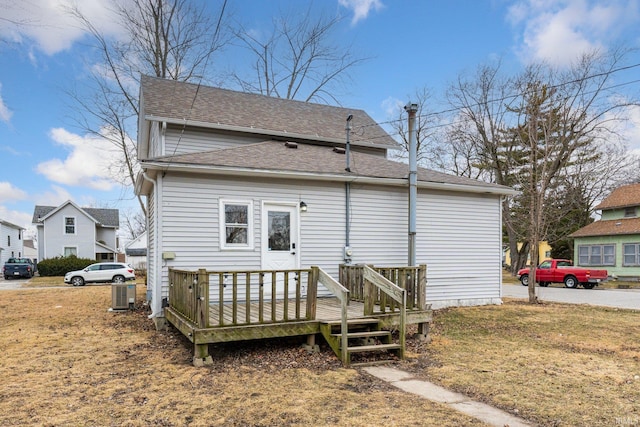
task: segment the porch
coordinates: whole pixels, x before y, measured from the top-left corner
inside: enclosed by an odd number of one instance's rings
[[[344,364],[350,365],[352,353],[394,351],[400,358],[404,357],[404,346],[407,324],[418,324],[418,333],[426,337],[431,316],[430,306],[426,304],[426,266],[406,267],[378,267],[362,265],[341,265],[339,282],[318,267],[295,270],[209,271],[202,269],[195,271],[169,269],[169,299],[165,312],[167,320],[183,333],[194,345],[194,365],[202,365],[211,361],[207,345],[215,343],[294,336],[307,336],[307,345],[314,347],[316,334],[321,334]],[[399,331],[398,342],[392,342],[391,329]],[[319,283],[324,288],[319,297]]]

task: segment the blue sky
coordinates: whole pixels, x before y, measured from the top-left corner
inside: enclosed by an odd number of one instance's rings
[[[366,110],[377,122],[393,119],[392,109],[405,104],[416,90],[427,86],[438,96],[462,71],[473,71],[478,65],[501,58],[506,69],[516,72],[530,61],[545,60],[562,66],[585,50],[596,47],[606,50],[619,45],[640,49],[640,0],[421,0],[317,0],[311,5],[314,10],[346,16],[335,37],[353,45],[355,53],[372,58],[352,71],[352,82],[340,98],[342,105]],[[122,212],[134,210],[137,206],[130,189],[124,189],[108,177],[107,162],[114,154],[105,144],[83,133],[73,120],[77,113],[65,92],[76,84],[81,85],[94,58],[87,37],[62,9],[71,0],[0,0],[0,219],[32,229],[31,222],[34,205],[57,205],[69,199],[83,206],[119,208]],[[268,30],[272,18],[281,10],[305,11],[310,3],[299,0],[228,0],[228,12],[257,34]],[[105,7],[111,0],[83,0],[77,2],[89,17],[95,19],[106,34],[116,37],[121,33],[116,23],[109,20]],[[624,131],[630,149],[640,149],[640,109],[629,110],[632,122]],[[212,73],[221,72],[232,63],[224,53],[211,62]],[[620,82],[640,79],[640,72],[637,68],[618,78]],[[637,83],[627,87],[637,96],[640,90]],[[640,54],[636,53],[628,62],[640,64]],[[23,21],[26,25],[16,26],[14,21]]]

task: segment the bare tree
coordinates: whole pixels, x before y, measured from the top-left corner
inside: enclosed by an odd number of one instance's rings
[[[273,20],[273,31],[263,39],[241,25],[235,34],[240,43],[251,53],[253,75],[246,76],[237,72],[232,73],[233,80],[245,91],[280,98],[339,104],[338,95],[338,87],[349,79],[349,71],[367,59],[354,54],[350,46],[343,46],[330,43],[330,37],[342,20],[340,16],[330,17],[320,16],[314,17],[310,7],[305,14],[294,17],[285,15]]]
[[[88,19],[77,6],[68,10],[92,37],[101,58],[100,66],[92,66],[91,82],[93,97],[86,97],[73,90],[69,92],[82,116],[77,122],[87,132],[103,139],[116,147],[122,154],[121,161],[111,167],[115,176],[120,177],[123,184],[133,184],[138,170],[136,144],[130,136],[135,134],[138,112],[138,91],[140,75],[143,74],[183,81],[199,81],[205,77],[209,60],[227,41],[222,24],[224,4],[215,20],[203,5],[197,6],[186,0],[133,0],[114,4],[112,11],[124,31],[123,39],[110,38],[101,31],[98,24]],[[142,199],[138,197],[141,210],[147,212]]]
[[[551,218],[558,213],[548,211],[553,205],[550,201],[558,198],[559,194],[568,191],[566,176],[580,161],[585,165],[602,165],[597,149],[611,146],[611,142],[616,136],[614,122],[624,119],[619,113],[631,103],[610,96],[606,85],[621,59],[617,52],[606,56],[594,52],[583,57],[576,65],[565,72],[543,66],[530,66],[516,83],[521,96],[519,106],[513,109],[517,116],[518,125],[510,130],[518,141],[525,154],[513,163],[517,185],[523,191],[528,201],[529,217],[527,234],[531,249],[532,264],[529,276],[529,302],[537,301],[535,293],[535,262],[538,258],[539,242],[548,237]],[[595,179],[599,181],[618,170],[615,165],[612,171],[602,171]],[[616,147],[606,149],[610,155],[614,155]],[[621,158],[618,164],[624,163]]]
[[[448,98],[454,110],[458,112],[449,129],[452,157],[460,165],[455,171],[470,176],[475,176],[521,190],[520,196],[506,198],[503,202],[503,218],[513,262],[512,272],[524,265],[529,251],[532,263],[537,262],[538,241],[552,236],[553,216],[558,214],[549,209],[570,191],[579,190],[583,193],[575,201],[591,203],[619,179],[628,162],[615,125],[625,118],[620,113],[633,103],[621,97],[616,97],[607,84],[625,56],[623,51],[615,51],[605,56],[596,52],[586,55],[569,70],[558,70],[543,64],[530,65],[518,78],[503,78],[498,66],[480,67],[475,77],[470,79],[461,78],[449,89]],[[535,301],[535,281],[530,279],[530,301]],[[569,207],[565,200],[561,206]]]

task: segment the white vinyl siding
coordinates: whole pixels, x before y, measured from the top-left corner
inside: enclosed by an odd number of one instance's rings
[[[271,138],[258,136],[246,137],[241,137],[221,134],[211,135],[211,133],[204,131],[187,130],[183,133],[181,128],[168,127],[165,136],[165,144],[164,155],[176,155],[197,152],[204,152],[219,149],[235,147],[248,144],[262,142]]]
[[[44,247],[44,257],[49,258],[64,256],[64,248],[73,246],[77,247],[77,257],[83,258],[95,259],[96,225],[94,221],[72,204],[67,204],[54,214],[46,219],[44,223],[46,237],[44,241],[40,241],[39,244]],[[67,218],[74,218],[74,234],[67,234],[66,221]]]
[[[8,258],[15,257],[19,257],[23,256],[23,240],[21,239],[22,229],[0,222],[0,234],[2,241],[0,245],[1,248],[0,253],[0,265],[4,265]]]
[[[338,267],[343,261],[343,250],[345,243],[345,183],[340,183],[278,180],[222,179],[215,177],[168,174],[163,178],[162,213],[162,251],[176,252],[175,260],[166,260],[163,270],[163,295],[167,291],[167,267],[233,271],[261,268],[261,233],[253,233],[253,248],[245,251],[221,251],[220,200],[240,200],[253,202],[253,222],[255,230],[260,230],[261,218],[260,206],[262,201],[305,202],[309,210],[300,214],[300,266],[304,269],[317,264],[334,277],[338,278]],[[417,260],[419,264],[427,264],[427,298],[429,302],[442,301],[443,305],[462,304],[496,302],[500,299],[501,234],[499,196],[438,192],[419,190],[417,236]],[[351,230],[350,241],[353,252],[353,263],[371,263],[382,266],[407,265],[407,223],[407,189],[403,187],[388,187],[351,184]]]
[[[188,129],[183,132],[181,128],[173,126],[168,126],[164,140],[165,145],[163,154],[153,152],[150,156],[169,155],[177,155],[198,152],[204,152],[213,150],[230,148],[272,140],[272,136],[248,135],[239,136],[237,135],[219,134],[212,135],[208,130],[200,131]],[[352,150],[369,154],[386,157],[386,150],[378,148],[352,146]]]

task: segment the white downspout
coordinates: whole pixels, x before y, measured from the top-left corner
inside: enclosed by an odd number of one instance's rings
[[[152,313],[147,317],[151,319],[162,315],[161,277],[161,272],[159,266],[159,259],[158,255],[159,251],[158,244],[158,232],[156,227],[153,234],[153,246],[154,250],[153,255],[153,264],[154,268],[153,275],[154,278],[153,289],[151,304]],[[151,178],[143,171],[142,175],[144,179],[152,183],[153,185],[154,197],[154,202],[157,207],[158,201],[157,181]],[[154,224],[157,228],[157,217],[154,222]],[[158,210],[154,209],[154,215]],[[157,286],[159,282],[161,286]]]

